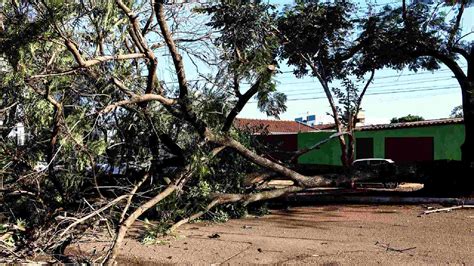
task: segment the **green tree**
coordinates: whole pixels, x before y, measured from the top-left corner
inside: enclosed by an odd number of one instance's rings
[[[344,166],[349,167],[354,159],[354,152],[355,140],[353,132],[364,95],[374,76],[374,72],[369,69],[368,64],[364,65],[364,69],[360,69],[358,65],[362,55],[360,51],[366,36],[361,34],[354,42],[348,42],[346,37],[358,35],[357,24],[351,16],[356,7],[349,2],[322,2],[304,1],[291,8],[287,8],[278,21],[278,33],[281,39],[282,46],[279,55],[291,66],[295,67],[294,74],[298,77],[309,75],[317,78],[323,89],[328,100],[331,111],[329,115],[333,117],[341,149],[341,161]],[[366,82],[361,91],[358,90],[359,83]],[[365,72],[371,72],[371,74],[364,80]],[[358,82],[350,81],[355,78]]]
[[[465,117],[463,115],[463,110],[462,105],[461,105],[454,107],[451,112],[450,117],[453,118],[461,118]]]
[[[465,140],[461,147],[462,160],[469,163],[474,162],[474,74],[474,42],[464,41],[465,37],[469,35],[462,32],[461,22],[469,1],[462,1],[452,2],[448,1],[438,5],[414,4],[407,6],[405,12],[400,8],[394,9],[387,7],[380,13],[367,19],[364,24],[364,31],[368,37],[364,50],[367,66],[372,68],[375,62],[381,68],[388,66],[397,69],[408,68],[415,71],[421,69],[435,70],[439,68],[439,64],[443,64],[451,70],[460,85],[465,128]],[[443,5],[450,5],[456,13],[453,19],[449,20],[446,12],[443,11]],[[467,71],[464,71],[460,64],[460,57],[467,62]]]
[[[413,115],[410,114],[405,116],[397,118],[395,117],[391,119],[390,123],[398,123],[413,122],[426,120],[421,116]]]

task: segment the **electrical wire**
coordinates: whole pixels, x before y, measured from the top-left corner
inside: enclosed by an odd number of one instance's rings
[[[381,92],[378,92],[366,93],[365,96],[384,95],[407,93],[417,92],[432,91],[450,90],[456,89],[458,88],[453,87],[439,86],[441,87],[431,87],[407,89],[403,90],[393,90]],[[315,97],[297,98],[293,98],[287,99],[287,102],[295,101],[314,100],[323,99],[327,99],[325,95],[320,97]],[[249,104],[253,103],[257,103],[257,101],[248,101]]]

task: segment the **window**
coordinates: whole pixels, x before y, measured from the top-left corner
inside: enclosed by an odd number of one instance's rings
[[[356,138],[356,159],[372,158],[374,157],[374,153],[373,138]]]

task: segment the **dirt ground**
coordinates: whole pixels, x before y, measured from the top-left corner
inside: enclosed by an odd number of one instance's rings
[[[273,210],[270,215],[233,220],[220,224],[197,223],[185,225],[180,229],[177,237],[164,244],[143,245],[132,235],[127,239],[119,259],[120,264],[295,264],[348,265],[346,264],[371,265],[379,264],[394,265],[446,264],[474,265],[474,209],[463,209],[445,213],[437,213],[423,216],[419,215],[427,206],[349,205],[328,205],[329,206],[294,207],[283,210]],[[82,243],[80,249],[87,254],[95,249],[100,252],[102,243]]]

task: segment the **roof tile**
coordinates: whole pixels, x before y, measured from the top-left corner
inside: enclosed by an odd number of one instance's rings
[[[406,128],[415,127],[419,127],[436,125],[455,124],[462,124],[463,122],[463,118],[445,118],[443,119],[437,119],[411,122],[398,123],[386,124],[370,125],[358,127],[357,126],[356,130],[365,131],[373,130],[390,129]]]
[[[299,122],[287,120],[273,120],[255,119],[237,118],[234,123],[235,126],[240,129],[251,129],[259,131],[267,130],[271,134],[280,134],[285,133],[292,134],[290,133],[308,132],[321,130],[328,129],[332,129],[335,125],[331,124],[311,126]]]

